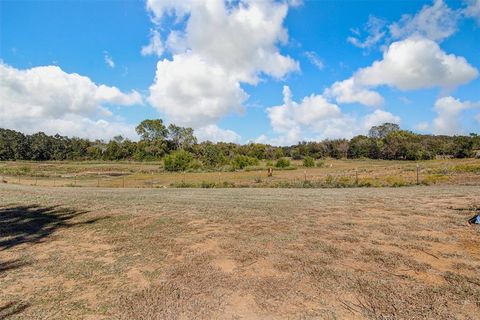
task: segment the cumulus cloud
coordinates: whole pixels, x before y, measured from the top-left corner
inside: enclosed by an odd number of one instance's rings
[[[299,70],[298,62],[280,53],[278,46],[288,42],[288,34],[283,25],[288,9],[288,4],[274,1],[241,1],[237,3],[221,0],[172,1],[160,0],[148,0],[147,7],[156,23],[160,25],[165,16],[174,16],[177,21],[182,21],[177,29],[171,30],[166,41],[166,47],[172,53],[172,57],[158,62],[155,80],[150,89],[149,102],[168,117],[171,121],[197,128],[207,125],[214,125],[222,117],[230,113],[241,111],[247,95],[241,87],[244,82],[255,86],[265,76],[281,79],[291,72]]]
[[[161,39],[160,34],[157,30],[151,30],[150,41],[149,39],[149,44],[141,48],[141,54],[144,56],[151,55],[155,55],[159,57],[161,57],[164,51],[164,46]]]
[[[380,107],[384,102],[383,97],[378,93],[374,91],[368,89],[361,84],[357,84],[357,81],[355,77],[353,77],[342,81],[338,81],[334,83],[331,87],[326,89],[324,93],[327,96],[336,99],[337,103],[358,103],[362,104],[366,106],[375,107]]]
[[[436,42],[425,38],[417,37],[412,37],[401,41],[394,42],[385,50],[382,60],[376,61],[370,66],[359,70],[349,79],[335,83],[324,92],[328,95],[335,98],[338,103],[352,103],[357,102],[369,106],[380,106],[383,100],[379,94],[369,89],[384,85],[403,90],[413,90],[437,87],[445,89],[451,89],[471,81],[478,76],[478,70],[467,62],[465,58],[445,53]]]
[[[108,138],[116,131],[132,137],[132,127],[120,122],[111,122],[100,118],[111,116],[111,112],[105,107],[109,105],[129,106],[142,103],[142,98],[138,92],[123,93],[118,88],[95,84],[87,77],[72,73],[66,73],[57,66],[45,66],[22,70],[0,63],[0,126],[20,130],[27,132],[42,131],[54,134],[56,133],[94,138],[101,137]]]
[[[223,142],[230,142],[239,143],[241,139],[240,135],[233,131],[234,130],[223,129],[214,124],[203,126],[195,130],[195,134],[199,141]]]
[[[434,134],[438,134],[451,135],[463,133],[459,117],[462,111],[473,107],[475,105],[470,102],[463,102],[451,96],[447,96],[439,99],[435,102],[434,109],[437,115],[433,121],[431,127]]]
[[[362,125],[362,129],[364,133],[374,126],[376,126],[385,123],[391,123],[400,124],[401,120],[399,116],[394,115],[389,112],[382,110],[376,110],[372,113],[367,115],[363,118]]]
[[[382,60],[374,62],[371,66],[358,71],[355,77],[361,85],[372,86],[387,85],[398,88],[402,90],[409,90],[436,87],[450,88],[467,83],[474,79],[478,76],[478,70],[469,64],[465,58],[445,53],[435,42],[425,38],[412,37],[401,41],[392,43],[388,49],[384,52]]]
[[[111,68],[114,68],[115,67],[115,63],[110,55],[107,51],[104,51],[104,60],[107,65]]]
[[[189,54],[175,55],[172,60],[165,59],[158,62],[157,67],[156,78],[150,89],[149,103],[160,111],[166,114],[170,121],[182,125],[198,128],[210,124],[214,124],[221,118],[232,112],[240,112],[244,109],[242,105],[248,96],[241,88],[238,82],[223,68],[217,65],[212,65],[206,62],[198,55],[189,52]]]
[[[339,106],[330,102],[322,95],[311,95],[303,98],[301,102],[296,102],[292,99],[292,95],[288,85],[283,88],[283,105],[268,108],[267,112],[273,131],[278,134],[276,137],[270,138],[264,135],[257,138],[256,142],[268,143],[276,145],[287,145],[296,143],[301,140],[306,139],[345,138],[349,138],[357,134],[366,133],[372,126],[387,122],[400,123],[400,118],[388,112],[380,110],[376,110],[362,118],[358,118],[342,112]]]

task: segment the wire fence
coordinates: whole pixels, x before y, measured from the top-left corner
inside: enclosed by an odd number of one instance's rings
[[[435,181],[429,176],[423,176],[421,166],[416,166],[415,170],[407,172],[403,171],[394,173],[380,170],[361,170],[357,169],[333,172],[315,173],[308,170],[290,170],[296,172],[275,172],[271,177],[267,171],[189,173],[185,172],[164,174],[160,173],[153,174],[118,173],[114,175],[69,174],[29,175],[1,175],[0,183],[35,186],[40,187],[86,187],[109,188],[132,188],[201,187],[205,188],[236,187],[362,187],[403,186],[438,183],[443,181]],[[438,180],[447,180],[443,178]]]

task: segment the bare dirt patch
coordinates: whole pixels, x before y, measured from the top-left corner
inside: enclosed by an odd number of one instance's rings
[[[480,312],[480,228],[464,224],[480,204],[480,187],[466,186],[359,189],[308,189],[134,190],[91,188],[39,188],[9,185],[0,185],[0,318],[23,319],[309,319],[475,319]]]

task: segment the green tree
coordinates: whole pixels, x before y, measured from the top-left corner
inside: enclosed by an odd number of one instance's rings
[[[373,138],[377,138],[379,139],[387,137],[388,134],[392,132],[399,131],[400,131],[400,128],[398,124],[390,123],[384,123],[384,124],[377,126],[373,126],[369,131],[369,137]]]
[[[163,119],[156,119],[154,120],[148,119],[142,121],[136,128],[136,132],[141,136],[142,140],[152,141],[159,140],[165,140],[169,134],[168,130],[163,123]]]
[[[174,124],[170,124],[168,128],[168,136],[173,146],[173,150],[188,150],[192,149],[193,145],[197,143],[197,139],[194,135],[194,132],[192,128],[187,128],[178,126]]]

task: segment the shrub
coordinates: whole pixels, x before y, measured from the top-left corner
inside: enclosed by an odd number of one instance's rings
[[[325,166],[325,162],[323,160],[319,160],[318,162],[317,160],[316,166],[320,168],[324,167]]]
[[[257,158],[255,158],[243,155],[238,155],[236,156],[235,156],[232,162],[232,166],[236,169],[243,169],[248,166],[253,166],[258,165],[259,161]]]
[[[306,167],[314,167],[315,165],[314,159],[311,157],[310,156],[306,156],[303,160],[303,166]]]
[[[195,159],[189,163],[189,169],[193,170],[194,171],[198,171],[202,169],[203,169],[203,165],[201,161]]]
[[[290,166],[290,160],[286,158],[280,158],[282,159],[278,159],[275,165],[278,168],[286,168]]]
[[[211,182],[203,181],[202,182],[200,186],[202,188],[214,188],[216,187],[216,183],[215,182]]]
[[[164,158],[164,166],[165,170],[170,171],[182,171],[186,170],[189,166],[193,159],[193,155],[189,152],[182,150],[178,151],[175,151],[168,155]]]

